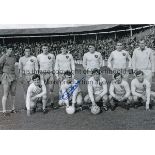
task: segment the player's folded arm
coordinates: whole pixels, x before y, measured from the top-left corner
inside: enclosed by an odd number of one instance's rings
[[[142,94],[136,92],[136,87],[134,83],[134,81],[132,81],[131,84],[131,91],[133,96],[142,97]]]

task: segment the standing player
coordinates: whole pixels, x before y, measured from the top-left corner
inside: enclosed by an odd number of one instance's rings
[[[67,52],[67,48],[68,47],[64,46],[62,47],[61,48],[61,54],[59,54],[56,56],[55,71],[56,76],[57,80],[61,81],[59,82],[63,81],[64,77],[64,73],[67,71],[71,71],[73,75],[72,77],[74,78],[75,74],[75,63],[72,55],[68,53]]]
[[[83,66],[86,71],[86,75],[87,81],[92,75],[92,73],[93,69],[98,68],[96,69],[101,69],[102,65],[103,65],[103,61],[101,53],[100,53],[96,51],[95,50],[95,45],[91,44],[89,46],[89,52],[85,53],[83,57]]]
[[[0,59],[0,66],[1,66],[3,71],[2,78],[3,91],[4,93],[2,99],[2,105],[4,117],[5,116],[9,115],[10,114],[6,112],[6,105],[9,94],[10,94],[12,107],[11,113],[16,113],[15,108],[15,99],[16,87],[16,83],[15,66],[16,60],[14,56],[12,55],[13,49],[11,46],[7,46],[6,52],[7,53],[3,55]]]
[[[47,92],[48,93],[50,94],[47,94],[48,99],[49,99],[52,107],[53,103],[53,100],[52,93],[54,89],[54,78],[53,71],[55,63],[55,56],[53,54],[49,53],[49,50],[48,45],[44,44],[42,47],[42,52],[44,53],[39,54],[37,57],[39,68],[39,70],[41,77],[44,81],[46,86]]]
[[[132,98],[130,94],[130,89],[129,85],[127,81],[123,80],[122,75],[121,73],[115,73],[114,75],[114,79],[111,83],[110,85],[109,92],[110,93],[109,98],[112,112],[113,111],[114,111],[117,106],[121,106],[121,107],[126,109],[129,110],[129,105],[131,104],[132,100]]]
[[[96,106],[97,105],[101,107],[103,106],[103,108],[106,112],[108,110],[107,105],[108,97],[107,92],[108,92],[107,88],[107,84],[105,79],[104,78],[100,76],[100,70],[98,69],[94,69],[92,72],[93,75],[90,79],[89,77],[88,84],[88,95],[86,95],[84,99],[85,103],[92,103],[92,106]],[[103,103],[100,105],[98,104]]]
[[[139,44],[139,48],[135,49],[133,53],[132,62],[132,66],[134,71],[137,70],[142,70],[144,73],[145,79],[147,79],[150,83],[151,85],[152,81],[152,73],[154,73],[155,71],[154,66],[153,53],[151,49],[146,47],[145,45],[145,41],[144,40],[140,40]]]
[[[28,87],[29,86],[32,79],[32,76],[36,73],[38,72],[38,65],[37,58],[33,56],[31,56],[31,48],[29,47],[25,47],[24,54],[25,52],[25,56],[21,57],[19,60],[19,74],[21,75],[19,75],[21,83],[22,83],[24,91],[24,98],[26,101],[26,95]]]
[[[31,112],[36,112],[36,108],[37,104],[38,101],[42,100],[43,105],[42,110],[43,108],[43,112],[44,114],[48,112],[46,108],[47,99],[46,92],[47,94],[46,89],[46,87],[43,80],[40,79],[40,75],[36,74],[32,76],[32,79],[33,83],[31,84],[30,85],[28,88],[27,92],[26,101],[27,115],[30,116],[31,114]]]
[[[65,105],[67,106],[65,107],[69,107],[70,106],[69,103],[71,102],[72,107],[76,108],[77,107],[82,105],[82,96],[81,91],[79,87],[79,82],[81,81],[78,81],[72,78],[72,72],[70,71],[66,71],[64,74],[65,78],[61,83],[60,92],[59,90],[60,94],[59,99],[59,104],[60,106]]]
[[[72,75],[73,80],[74,79],[75,73],[75,63],[72,55],[67,52],[67,46],[63,46],[62,48],[61,46],[61,54],[58,54],[56,57],[55,69],[55,73],[56,77],[59,82],[59,86],[60,86],[62,81],[63,81],[65,77],[64,78],[64,73],[67,71],[71,71]],[[60,91],[59,94],[60,96]],[[56,106],[57,108],[57,105]]]
[[[115,73],[119,71],[119,73],[120,71],[122,75],[123,73],[124,78],[127,79],[128,75],[128,69],[131,69],[131,58],[128,52],[124,50],[123,51],[123,46],[121,42],[117,42],[116,49],[116,50],[111,53],[109,58],[108,61],[108,67]]]
[[[135,75],[136,77],[136,78],[132,80],[131,85],[131,89],[133,97],[134,103],[135,108],[136,108],[140,105],[144,105],[146,108],[146,110],[149,110],[150,109],[149,104],[150,106],[150,100],[155,100],[155,92],[151,92],[151,86],[149,82],[145,79],[144,80],[144,75],[143,71],[136,71]]]

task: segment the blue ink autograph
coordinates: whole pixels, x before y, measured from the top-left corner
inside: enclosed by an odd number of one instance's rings
[[[66,91],[60,96],[60,100],[67,100],[71,97],[73,93],[78,87],[81,81],[82,80],[86,77],[83,77],[83,78],[79,80],[72,86],[67,89],[67,91]]]

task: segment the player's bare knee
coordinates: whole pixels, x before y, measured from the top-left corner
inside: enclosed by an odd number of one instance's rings
[[[138,102],[138,97],[137,96],[133,96],[133,100],[134,102]]]
[[[78,98],[80,99],[77,99],[77,105],[82,105],[82,98]]]
[[[110,101],[111,101],[113,97],[112,97],[110,94],[108,98],[109,100]]]
[[[132,102],[133,101],[133,97],[131,96],[129,96],[128,99],[129,102]]]
[[[104,95],[102,98],[103,102],[107,102],[108,100],[108,95]]]
[[[84,102],[87,103],[89,103],[89,95],[86,95],[84,98]]]

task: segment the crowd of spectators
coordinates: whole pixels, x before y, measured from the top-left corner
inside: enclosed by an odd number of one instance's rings
[[[47,43],[49,47],[51,54],[52,52],[55,56],[56,55],[60,53],[60,49],[63,45],[67,45],[68,46],[68,50],[73,56],[76,60],[82,59],[83,55],[88,51],[88,48],[89,44],[95,44],[97,52],[101,52],[104,60],[108,59],[109,56],[112,51],[116,49],[115,48],[117,40],[123,42],[124,47],[125,51],[126,49],[130,54],[132,57],[133,50],[138,46],[138,42],[140,38],[139,35],[140,34],[138,34],[131,37],[112,38],[96,39],[97,38],[91,39],[90,38],[84,39],[70,39],[64,40],[60,38],[60,40],[54,41],[49,41],[45,40],[33,42],[28,42],[30,43],[24,42],[15,42],[10,44],[13,46],[15,55],[16,55],[17,59],[22,56],[23,56],[25,47],[28,46],[31,48],[32,54],[36,56],[37,55],[41,53],[41,48],[42,44]],[[154,49],[155,45],[155,40],[154,33],[150,34],[143,33],[143,37],[145,34],[145,38],[147,46],[153,49]],[[0,45],[0,48],[1,54],[4,52],[7,44],[3,45]],[[141,35],[142,37],[142,32]]]

